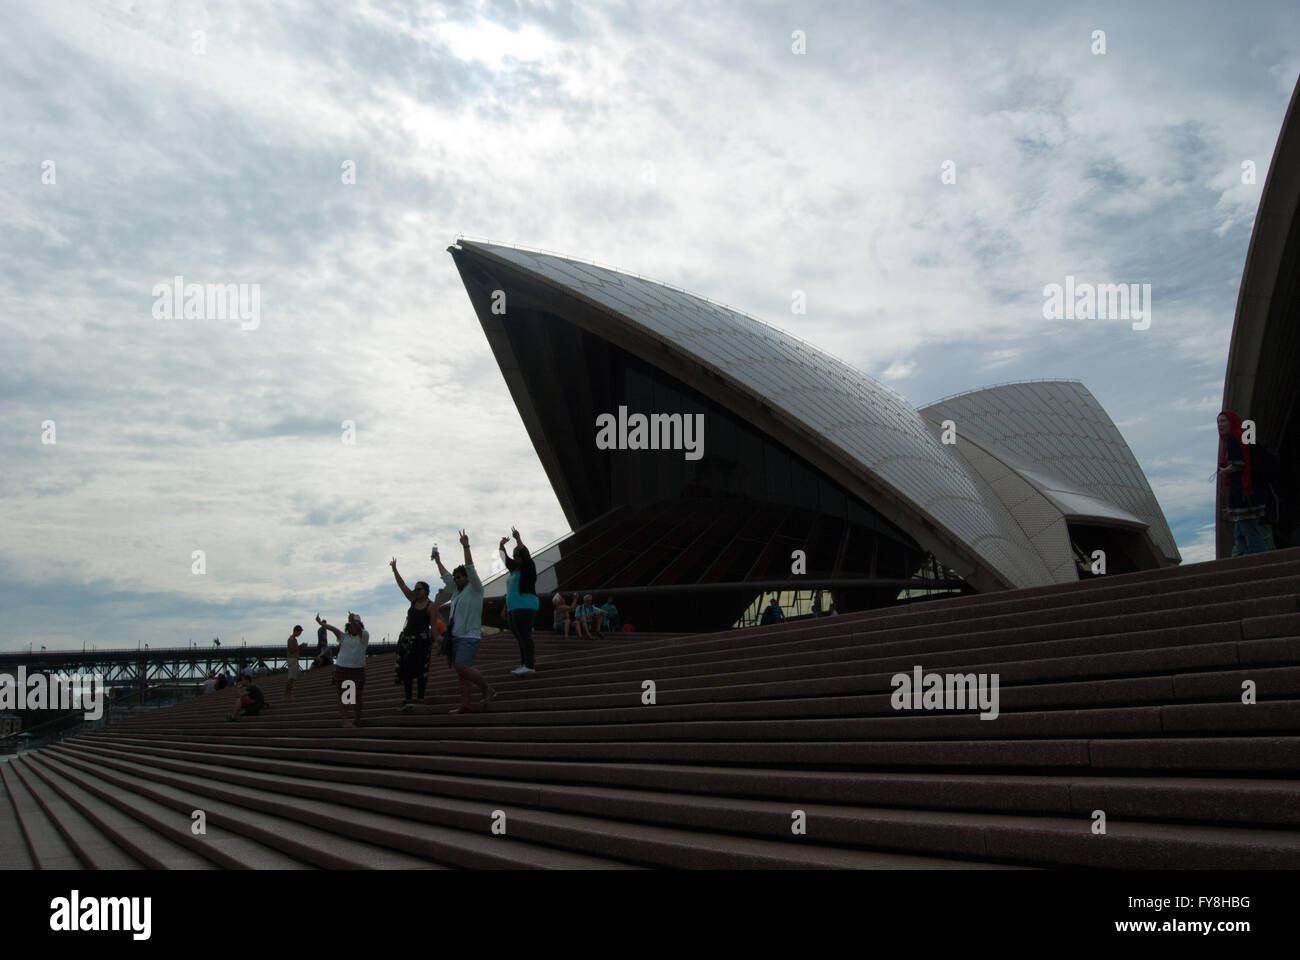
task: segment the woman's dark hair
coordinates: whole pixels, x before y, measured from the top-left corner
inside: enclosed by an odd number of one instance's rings
[[[520,571],[520,576],[518,589],[521,594],[534,594],[536,590],[536,566],[527,548],[520,544],[515,548],[519,559],[515,559],[506,554],[505,562],[508,572]]]
[[[453,577],[458,576],[467,576],[467,571],[465,565],[462,564],[455,567],[452,572]]]
[[[425,590],[426,594],[430,593],[430,587],[428,583],[424,581],[419,581],[414,585],[414,589],[418,589],[422,587]]]
[[[293,633],[300,633],[303,631],[303,627],[300,625],[295,625],[293,629]]]

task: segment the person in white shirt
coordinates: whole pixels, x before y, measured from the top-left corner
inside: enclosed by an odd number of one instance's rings
[[[444,567],[436,550],[433,555],[443,582],[457,591],[451,598],[447,636],[452,646],[452,654],[460,688],[460,706],[449,712],[459,714],[468,713],[474,710],[471,701],[472,686],[477,686],[483,695],[479,710],[494,699],[496,691],[487,684],[480,672],[472,665],[481,641],[482,608],[484,596],[483,585],[473,566],[468,534],[462,529],[460,539],[464,552],[464,564],[450,572]]]
[[[359,615],[349,611],[345,634],[316,615],[318,624],[330,631],[338,638],[339,646],[335,664],[333,681],[340,689],[339,705],[343,726],[360,726],[365,678],[366,649],[369,638]],[[347,703],[350,698],[354,701],[354,720],[349,722],[347,718]]]

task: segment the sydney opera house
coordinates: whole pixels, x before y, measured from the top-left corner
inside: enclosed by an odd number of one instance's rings
[[[975,390],[916,409],[896,393],[835,358],[761,321],[673,287],[591,264],[509,246],[460,239],[449,248],[507,384],[573,533],[538,554],[539,590],[614,595],[625,619],[661,631],[729,626],[766,591],[820,588],[830,591],[841,612],[888,605],[922,587],[930,596],[1058,584],[1090,575],[1099,549],[1109,574],[1176,565],[1180,559],[1170,529],[1136,460],[1112,421],[1081,382],[1036,380]],[[627,421],[637,415],[672,431],[662,444],[627,436]],[[682,449],[680,423],[702,426],[699,450]]]
[[[1280,515],[1273,531],[1278,546],[1300,546],[1300,519],[1296,510],[1296,491],[1300,475],[1300,331],[1300,83],[1296,85],[1283,121],[1258,206],[1240,287],[1225,378],[1223,406],[1257,423],[1256,441],[1278,457],[1277,492],[1281,494]],[[1233,540],[1231,524],[1224,519],[1224,495],[1220,489],[1217,516],[1217,556],[1229,556]]]

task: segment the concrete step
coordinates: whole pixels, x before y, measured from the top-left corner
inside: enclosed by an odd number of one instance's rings
[[[1229,623],[1239,619],[1245,603],[1258,613],[1267,612],[1268,616],[1251,617],[1250,630],[1263,631],[1300,627],[1294,593],[1283,596],[1250,600],[1235,600],[1189,607],[1183,602],[1177,609],[1132,615],[1114,612],[1108,617],[1096,617],[1098,605],[1090,605],[1091,614],[1066,621],[1047,624],[1054,639],[1122,629],[1126,633],[1142,632],[1146,627],[1162,623],[1169,627],[1180,623],[1205,626],[1218,622]],[[752,668],[755,664],[755,653],[765,647],[751,639],[747,648],[735,648],[735,638],[725,641],[729,649],[708,649],[709,643],[693,640],[689,650],[666,651],[661,647],[646,649],[655,655],[641,661],[624,659],[621,664],[624,671],[638,670],[670,660],[677,672],[727,666],[738,657]],[[574,664],[552,668],[527,679],[534,691],[560,680],[607,669],[608,661],[588,657]],[[854,645],[860,639],[841,632],[828,635],[808,635],[801,643],[803,656],[826,649],[835,652]],[[986,618],[965,624],[963,635],[975,647],[985,646],[990,633],[1004,633],[1012,622]],[[931,627],[915,626],[890,630],[875,630],[870,637],[874,647],[920,637]],[[400,693],[392,683],[368,684],[370,699],[377,704],[398,702]],[[434,674],[434,690],[447,691],[454,689],[454,678],[449,674],[441,678]],[[291,705],[277,704],[285,710],[272,710],[271,719],[290,714],[299,707],[297,702]],[[1028,637],[1034,627],[1021,620],[1016,637]],[[385,669],[391,669],[391,656],[386,664],[376,666],[372,680],[381,679]],[[827,628],[790,628],[806,635],[809,630],[825,632]],[[766,644],[784,655],[784,642]],[[1067,616],[1069,610],[1054,610],[1051,615],[1059,619]],[[1289,590],[1299,578],[1290,578],[1285,585]],[[264,688],[277,681],[265,680]],[[1248,584],[1253,591],[1261,585]],[[220,700],[220,695],[204,699]]]
[[[1069,815],[1086,814],[1099,807],[1130,819],[1226,822],[1267,826],[1300,826],[1300,782],[1284,780],[1135,777],[866,773],[671,767],[659,765],[525,764],[508,761],[479,761],[473,776],[388,770],[368,767],[344,768],[283,760],[241,757],[239,773],[230,772],[228,755],[154,747],[107,747],[86,745],[74,749],[87,757],[116,758],[166,770],[220,772],[220,776],[249,777],[263,773],[309,780],[362,784],[497,803],[560,808],[574,789],[619,788],[759,799],[783,799],[796,802],[861,803],[877,806]]]
[[[971,644],[982,645],[979,636],[1008,630],[1031,631],[1054,636],[1136,631],[1164,627],[1236,621],[1244,617],[1296,613],[1300,577],[1290,577],[1264,583],[1249,583],[1196,594],[1194,604],[1189,604],[1187,595],[1179,593],[1163,598],[1137,597],[1131,600],[1052,607],[1028,615],[1017,610],[998,616],[971,617],[934,623],[916,616],[901,615],[872,619],[870,630],[839,623],[839,619],[792,624],[757,635],[684,638],[669,645],[553,663],[530,680],[597,673],[615,664],[628,669],[668,661],[676,663],[724,663],[731,659],[746,659],[760,653],[782,653],[793,642],[806,651],[859,644],[931,639],[938,633],[976,635]]]
[[[0,761],[0,865],[9,870],[30,870],[38,868],[29,851],[27,840],[19,820],[15,807],[15,802],[9,793],[8,780],[3,774],[7,763]]]
[[[1295,698],[1300,692],[1300,666],[1151,676],[1017,685],[1021,666],[1038,673],[1052,660],[1008,665],[986,664],[945,667],[943,672],[1000,674],[999,700],[1001,712],[1154,704],[1180,699],[1218,699],[1239,702],[1245,680],[1255,682],[1259,700]],[[891,673],[857,677],[851,688],[861,692],[851,696],[788,696],[777,699],[710,700],[706,693],[690,692],[688,702],[678,703],[681,693],[651,707],[644,705],[600,708],[514,711],[505,708],[473,715],[473,727],[558,727],[577,724],[663,723],[668,721],[794,719],[829,717],[902,716],[912,712],[893,710]],[[387,716],[371,711],[369,733],[400,738],[428,737],[433,730],[464,732],[467,723],[432,707],[416,707],[406,711],[394,711]],[[326,719],[305,717],[292,723],[260,724],[252,721],[240,730],[245,736],[286,735],[335,737],[339,724]],[[203,732],[205,728],[192,723],[177,727],[136,727],[134,732],[184,736]],[[1187,653],[1201,647],[1170,650],[1172,658],[1195,659]],[[1082,670],[1062,667],[1056,677],[1077,676]],[[1235,649],[1227,646],[1222,659],[1235,665]],[[779,692],[794,693],[789,684]]]
[[[113,842],[112,839],[50,787],[35,767],[23,759],[11,763],[11,770],[17,775],[84,865],[91,869],[103,870],[108,869],[118,870],[141,869],[141,864]]]
[[[73,848],[42,809],[25,784],[11,767],[12,761],[0,765],[0,775],[10,799],[31,860],[38,870],[78,870],[86,868]]]
[[[790,832],[790,812],[781,808],[780,830],[766,829],[767,837],[754,838],[739,820],[742,836],[696,835],[691,830],[639,822],[625,822],[596,807],[589,817],[511,805],[503,811],[508,838],[578,850],[619,850],[619,860],[672,868],[765,868],[788,867],[841,868],[925,868],[991,865],[947,860],[913,852],[829,849],[814,842],[792,844],[783,841]],[[289,793],[299,796],[327,797],[334,801],[335,815],[353,820],[361,831],[370,831],[391,818],[404,825],[404,835],[414,839],[421,832],[412,821],[421,820],[487,833],[495,806],[372,787],[331,785],[312,780],[279,776],[245,775],[239,779],[252,784],[251,790],[264,798]],[[153,782],[192,782],[199,778],[167,775],[152,767]],[[118,760],[109,766],[142,774],[151,768]],[[313,804],[312,800],[289,800],[296,808]],[[975,851],[953,847],[959,859]],[[497,845],[509,844],[506,835],[492,838]],[[597,861],[588,866],[610,866],[610,861]],[[339,809],[344,804],[353,809],[346,811]],[[671,825],[672,817],[660,819]]]
[[[366,845],[304,826],[292,820],[238,810],[200,794],[184,793],[124,778],[107,768],[96,768],[59,747],[45,749],[41,759],[50,769],[154,829],[153,840],[166,836],[191,848],[187,852],[203,866],[219,866],[229,869],[301,869],[314,866],[344,868],[356,864]],[[398,855],[374,865],[399,868],[430,868],[431,863]],[[191,831],[192,815],[197,809],[205,813],[207,835],[195,837]]]
[[[351,854],[354,867],[366,862],[351,845],[365,843],[371,857],[376,846],[390,849],[388,867],[428,866],[436,862],[478,868],[529,867],[539,869],[618,869],[618,862],[536,847],[511,838],[491,834],[492,810],[480,810],[478,829],[445,829],[412,822],[404,818],[367,811],[346,811],[333,804],[310,799],[282,797],[261,788],[252,789],[236,785],[232,776],[220,781],[169,773],[134,762],[102,760],[93,766],[65,749],[60,756],[70,765],[99,770],[104,778],[124,784],[148,775],[150,786],[147,791],[163,801],[182,795],[201,797],[204,810],[220,809],[224,817],[233,815],[232,807],[237,807],[244,818],[258,812],[278,818],[293,818],[295,823],[330,833],[336,846],[335,857]],[[123,777],[107,770],[122,771]]]
[[[197,842],[187,842],[165,818],[160,818],[156,807],[140,803],[107,788],[101,778],[82,775],[61,765],[52,755],[53,751],[47,748],[24,758],[36,774],[104,835],[145,867],[156,870],[192,869],[211,869],[215,866],[235,866],[234,862],[215,862],[196,851]]]
[[[996,717],[969,712],[911,710],[893,711],[884,696],[871,700],[872,716],[666,722],[653,719],[653,708],[646,708],[647,717],[642,723],[593,723],[562,725],[480,725],[473,714],[459,727],[428,728],[371,724],[353,732],[357,735],[339,742],[371,750],[379,740],[387,744],[383,749],[402,750],[411,745],[449,740],[486,743],[572,741],[594,742],[757,741],[980,739],[1034,739],[1087,736],[1136,736],[1160,733],[1197,733],[1217,730],[1236,733],[1288,732],[1300,729],[1300,700],[1264,701],[1247,705],[1237,700],[1228,703],[1014,711],[1004,708]],[[321,727],[278,732],[272,737],[253,731],[227,737],[228,742],[254,745],[271,739],[280,746],[309,745],[315,740],[337,740],[337,730]],[[201,729],[189,729],[169,736],[187,738],[202,735]]]
[[[951,811],[924,811],[806,803],[797,806],[744,799],[672,795],[661,792],[594,788],[559,788],[512,797],[494,795],[482,804],[377,787],[327,784],[310,778],[244,773],[225,777],[226,782],[245,783],[262,795],[286,794],[324,798],[369,814],[382,813],[469,828],[490,819],[492,805],[502,804],[510,836],[527,839],[562,838],[566,846],[607,848],[613,836],[623,843],[637,842],[638,856],[660,866],[729,866],[729,861],[684,861],[680,845],[629,829],[630,823],[709,831],[717,841],[724,834],[786,842],[795,809],[804,811],[808,843],[836,848],[837,861],[848,847],[923,856],[946,856],[984,861],[1044,861],[1071,866],[1112,868],[1211,867],[1293,868],[1300,865],[1300,832],[1208,826],[1171,830],[1164,824],[1119,822],[1116,813],[1109,814],[1104,844],[1093,835],[1090,812],[1073,817],[1033,817]],[[158,768],[122,761],[106,761],[111,767],[141,773]],[[211,775],[201,764],[185,764],[200,777]],[[834,861],[816,861],[808,865],[833,865]],[[807,853],[782,855],[799,859]],[[162,782],[186,779],[162,777]]]
[[[1097,653],[1098,643],[1090,640],[1004,647],[993,650],[956,651],[927,657],[923,667],[944,672],[1000,673],[1005,684],[1085,678],[1112,679],[1145,675],[1173,668],[1197,671],[1218,666],[1292,664],[1300,660],[1300,638],[1292,637],[1222,643],[1180,644],[1174,636],[1145,637],[1145,642],[1172,641],[1172,645]],[[892,688],[888,682],[895,672],[910,672],[916,661],[911,657],[885,657],[769,669],[680,678],[656,677],[658,707],[693,702],[706,704],[753,699],[865,692]],[[624,707],[634,713],[642,713],[640,680],[538,692],[521,681],[513,687],[501,686],[495,715],[503,722],[545,722],[546,708]],[[418,706],[404,715],[394,709],[387,714],[375,700],[367,700],[366,716],[389,727],[407,724],[463,724],[462,718],[448,717],[441,706]],[[332,704],[288,718],[283,715],[242,720],[240,729],[270,730],[296,726],[304,719],[337,726],[337,708]],[[206,724],[213,718],[177,717],[161,725],[156,719],[116,729],[139,731],[182,728],[195,729],[185,721]]]

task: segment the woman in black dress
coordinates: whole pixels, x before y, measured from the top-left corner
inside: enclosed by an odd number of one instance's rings
[[[396,582],[411,604],[407,612],[406,622],[398,639],[396,661],[396,681],[404,685],[405,700],[399,710],[410,709],[417,700],[413,696],[413,686],[417,688],[419,702],[423,702],[426,690],[429,660],[438,624],[436,605],[430,600],[430,586],[422,580],[412,589],[408,588],[397,569],[395,557],[390,563]]]

